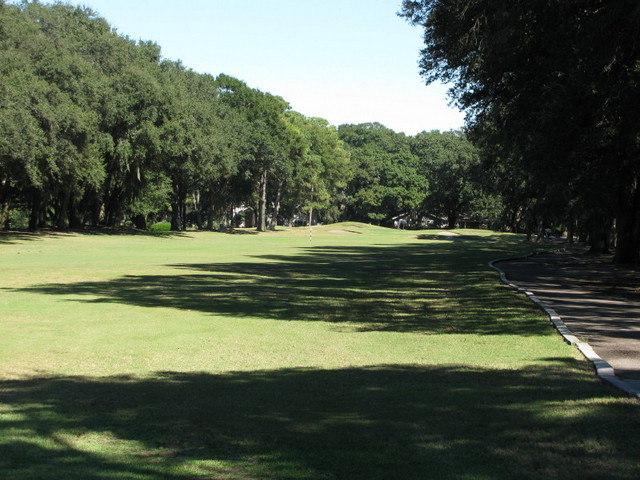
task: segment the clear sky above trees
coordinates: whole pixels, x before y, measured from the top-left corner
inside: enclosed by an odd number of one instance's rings
[[[70,0],[70,4],[83,4],[96,11],[121,33],[135,39],[152,40],[159,44],[166,58],[183,61],[186,66],[202,73],[225,73],[241,79],[251,86],[284,97],[294,109],[308,116],[321,117],[336,125],[344,123],[379,122],[390,128],[412,135],[424,130],[446,130],[462,127],[463,114],[447,105],[446,88],[441,85],[425,86],[418,73],[418,57],[422,42],[420,29],[412,27],[396,15],[400,8],[401,0],[250,0],[240,1],[218,0],[186,0],[179,2],[164,0]]]

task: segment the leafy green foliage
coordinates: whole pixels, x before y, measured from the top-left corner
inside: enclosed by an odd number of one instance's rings
[[[420,172],[418,159],[411,151],[409,141],[407,137],[377,123],[369,123],[358,125],[343,125],[339,127],[340,138],[349,146],[354,164],[354,175],[347,190],[349,197],[348,213],[355,219],[383,224],[390,224],[395,216],[407,213],[417,208],[424,200],[428,194],[429,182],[425,172]]]
[[[411,216],[418,224],[423,214],[455,217],[471,208],[469,179],[464,141],[444,143],[437,153],[418,152],[415,140],[377,124],[331,126],[325,119],[309,118],[291,110],[285,99],[247,86],[244,82],[223,73],[215,77],[190,70],[180,63],[162,59],[160,47],[152,42],[135,42],[116,33],[105,20],[86,8],[26,1],[18,4],[2,4],[0,17],[0,227],[11,226],[11,212],[28,212],[30,228],[134,225],[145,230],[150,223],[170,219],[172,230],[206,229],[234,223],[238,211],[254,210],[259,230],[294,221],[331,222],[348,218],[390,225],[397,216]]]
[[[214,78],[185,70],[179,63],[164,62],[162,66],[166,77],[167,93],[169,98],[167,115],[160,132],[160,156],[163,168],[172,183],[172,230],[185,230],[187,225],[186,210],[187,196],[191,193],[198,194],[206,190],[222,177],[227,177],[234,173],[241,158],[241,151],[238,147],[238,137],[243,131],[237,114],[218,100],[219,90]]]
[[[538,226],[560,221],[568,225],[578,220],[590,233],[593,248],[607,244],[602,238],[616,217],[617,237],[616,262],[640,262],[640,196],[638,192],[640,181],[640,125],[637,120],[637,108],[640,103],[640,6],[633,1],[603,2],[596,0],[563,1],[559,0],[502,0],[491,2],[472,0],[463,2],[432,0],[414,1],[404,0],[402,15],[414,24],[424,27],[425,47],[422,51],[420,64],[426,81],[442,80],[454,83],[450,93],[460,107],[467,109],[472,136],[482,148],[488,165],[498,171],[512,170],[509,181],[502,185],[501,191],[507,203],[517,203]]]
[[[248,124],[246,142],[247,154],[243,167],[244,178],[250,182],[258,204],[256,209],[258,214],[258,230],[265,231],[267,224],[268,183],[281,183],[282,179],[272,178],[280,173],[290,172],[289,163],[298,153],[300,149],[299,132],[291,128],[285,114],[290,108],[284,99],[249,87],[243,82],[227,75],[221,75],[217,78],[221,91],[222,101],[235,108]]]
[[[446,219],[448,228],[454,228],[463,214],[481,219],[489,219],[496,216],[496,208],[499,212],[499,200],[484,193],[483,189],[479,155],[476,148],[470,143],[462,132],[454,131],[445,132],[423,132],[410,139],[412,152],[420,159],[420,167],[430,180],[431,191],[420,207],[424,215],[439,223],[441,219]]]
[[[163,232],[167,232],[171,230],[171,224],[170,222],[162,221],[164,222],[159,222],[155,223],[150,226],[150,230],[153,232],[159,233]]]
[[[326,120],[318,118],[307,118],[295,112],[291,112],[288,116],[290,122],[300,136],[301,142],[300,156],[291,169],[284,201],[290,217],[297,211],[306,212],[311,218],[314,211],[318,211],[320,218],[330,222],[335,221],[344,207],[340,202],[340,193],[346,186],[352,174],[351,169],[350,156],[339,137],[336,129],[330,126]]]

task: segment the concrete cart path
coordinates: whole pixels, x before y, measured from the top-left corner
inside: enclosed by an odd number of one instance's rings
[[[640,269],[611,265],[611,256],[592,256],[564,251],[556,253],[535,255],[525,259],[502,261],[497,265],[511,282],[530,291],[557,312],[565,324],[579,340],[587,342],[599,356],[614,368],[616,377],[632,385],[634,389],[640,390]]]

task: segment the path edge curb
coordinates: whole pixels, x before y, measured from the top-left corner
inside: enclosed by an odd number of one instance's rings
[[[594,366],[597,376],[608,383],[630,395],[640,399],[640,390],[637,389],[615,376],[614,368],[597,354],[589,344],[578,339],[562,320],[560,316],[555,310],[535,296],[532,292],[511,282],[503,271],[495,265],[501,262],[526,259],[538,254],[538,252],[531,252],[525,255],[495,259],[488,262],[488,267],[499,273],[501,281],[510,288],[524,295],[543,311],[548,315],[549,319],[556,329],[567,343],[576,347],[583,355]]]

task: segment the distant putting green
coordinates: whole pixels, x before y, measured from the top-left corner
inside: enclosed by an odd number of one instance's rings
[[[640,405],[597,380],[589,364],[552,329],[547,319],[527,301],[501,285],[496,274],[485,266],[488,260],[531,250],[519,237],[482,231],[414,232],[347,223],[314,228],[312,241],[306,228],[273,232],[128,234],[2,233],[0,246],[0,478],[5,479],[377,479],[639,479]]]

